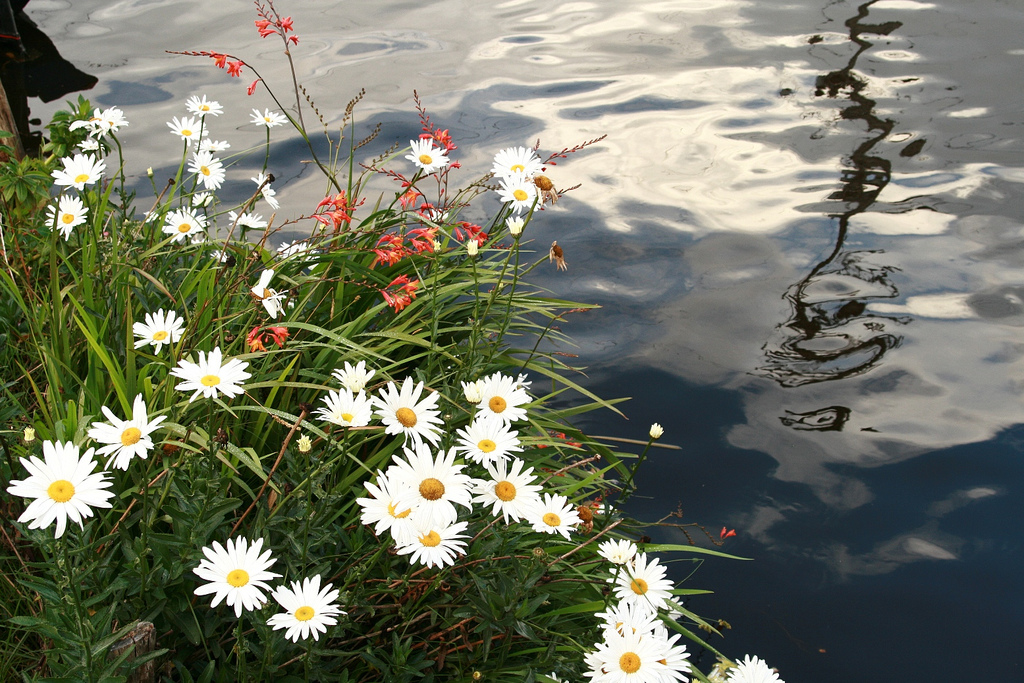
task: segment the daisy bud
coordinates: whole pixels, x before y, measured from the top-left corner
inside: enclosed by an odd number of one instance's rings
[[[31,427],[25,427],[23,436],[25,444],[32,443],[36,438],[36,431]]]
[[[463,381],[462,385],[465,397],[468,402],[475,405],[481,402],[483,398],[482,389],[482,380],[476,380],[478,381],[467,383]]]
[[[471,258],[477,255],[479,250],[479,246],[476,240],[469,240],[466,244],[467,253]]]
[[[310,452],[312,448],[312,443],[310,438],[306,435],[302,435],[298,441],[298,448],[299,452],[304,454]]]
[[[435,238],[432,242],[432,251],[436,253],[437,252],[441,251],[442,247],[441,241]]]
[[[663,435],[664,431],[663,427],[658,423],[654,423],[651,427],[649,433],[650,438],[655,440],[660,438]]]
[[[525,223],[524,219],[520,217],[511,217],[506,220],[507,226],[511,235],[514,237],[520,235],[523,231]]]
[[[146,173],[147,173],[147,177],[152,178],[154,175],[154,171],[152,167],[148,167]]]

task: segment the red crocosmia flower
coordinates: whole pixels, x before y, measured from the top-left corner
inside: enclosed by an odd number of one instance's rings
[[[247,93],[250,97],[255,91],[259,82],[258,78],[251,83],[247,89]]]
[[[299,39],[297,35],[290,35],[292,36],[288,36],[288,40],[294,44],[298,45]]]
[[[275,29],[270,28],[271,22],[265,19],[261,19],[259,20],[255,20],[255,24],[261,37],[265,38],[270,35],[276,33]]]
[[[293,21],[290,16],[281,20],[279,25],[285,32],[289,32],[293,30]]]
[[[377,257],[371,267],[375,267],[379,262],[391,266],[396,264],[411,253],[403,244],[401,237],[393,234],[383,235],[378,241],[377,247],[373,250]]]
[[[284,327],[271,327],[263,328],[256,325],[247,336],[247,342],[251,352],[266,352],[266,344],[273,342],[277,344],[279,348],[284,346],[285,341],[289,335],[288,329]]]
[[[736,530],[729,530],[725,527],[723,527],[720,533],[720,539],[723,540],[729,537],[736,536]]]
[[[397,313],[410,304],[412,300],[416,298],[416,290],[418,287],[418,280],[414,280],[410,281],[407,275],[402,275],[395,278],[381,293],[387,304]]]
[[[234,77],[241,77],[241,69],[243,65],[243,61],[233,61],[231,62],[227,62],[227,72],[229,76]]]
[[[283,347],[285,341],[289,335],[288,329],[284,327],[268,327],[267,330],[274,340],[274,341],[279,347]]]
[[[403,209],[408,209],[409,206],[414,204],[417,198],[423,196],[416,189],[410,189],[400,196],[399,200]]]
[[[479,225],[475,225],[465,221],[460,221],[454,228],[455,236],[462,241],[467,241],[471,239],[475,240],[480,247],[486,242],[488,236]]]
[[[225,66],[227,55],[219,53],[214,52],[209,55],[214,59],[216,67],[223,69]]]

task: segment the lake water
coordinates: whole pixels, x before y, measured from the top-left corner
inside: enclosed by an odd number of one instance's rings
[[[295,17],[297,70],[331,122],[361,86],[360,132],[381,120],[383,146],[417,135],[411,92],[417,89],[436,122],[452,129],[468,179],[486,170],[496,149],[539,139],[547,152],[606,134],[607,140],[552,170],[557,187],[584,183],[530,227],[541,251],[554,238],[565,248],[568,272],[541,269],[537,281],[559,296],[602,305],[562,326],[576,339],[588,386],[605,397],[630,396],[625,420],[600,416],[584,425],[597,434],[640,439],[657,420],[680,451],[657,450],[639,477],[633,513],[652,521],[680,506],[687,520],[738,531],[724,547],[755,562],[708,561],[688,584],[717,591],[690,603],[697,612],[733,624],[718,646],[733,657],[759,653],[790,682],[1024,680],[1024,558],[1020,511],[1024,502],[1024,200],[1024,6],[1017,0],[743,2],[735,0],[511,2],[281,2],[279,8]],[[246,123],[251,107],[274,107],[264,91],[246,97],[247,78],[229,80],[206,59],[167,55],[164,50],[218,50],[252,59],[283,94],[288,91],[278,42],[257,38],[248,2],[32,0],[27,10],[70,61],[101,80],[89,95],[98,106],[121,105],[132,123],[123,136],[131,174],[174,166],[181,150],[164,123],[183,114],[186,96],[205,93],[228,108],[213,135],[238,149],[261,141],[262,131]],[[307,211],[324,190],[295,140],[276,133],[272,161],[284,217]],[[230,176],[245,182],[262,158],[245,161]],[[662,527],[660,540],[683,540],[682,532]],[[55,106],[34,104],[34,113],[45,119]]]

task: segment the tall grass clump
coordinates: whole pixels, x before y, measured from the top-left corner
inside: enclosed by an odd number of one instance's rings
[[[81,681],[167,680],[184,681],[663,681],[709,679],[689,663],[688,645],[718,653],[702,639],[719,628],[689,609],[688,599],[702,590],[674,586],[654,551],[719,554],[696,546],[644,546],[641,528],[619,512],[641,457],[600,444],[572,425],[575,415],[616,406],[576,383],[557,346],[567,343],[557,324],[587,304],[560,299],[529,284],[530,271],[561,254],[532,248],[532,233],[544,234],[542,208],[560,197],[543,168],[597,141],[563,149],[545,158],[527,146],[497,151],[492,168],[459,186],[456,140],[431,121],[417,99],[422,135],[368,159],[362,151],[372,139],[353,140],[355,97],[332,128],[290,71],[295,101],[288,107],[258,74],[248,90],[268,93],[276,107],[253,111],[252,122],[266,127],[266,144],[244,153],[263,158],[263,173],[240,179],[216,134],[223,106],[198,95],[168,125],[183,147],[174,176],[143,199],[126,169],[117,131],[130,123],[120,109],[95,110],[82,98],[53,119],[42,157],[0,163],[3,261],[0,276],[3,447],[2,670],[5,679]],[[269,161],[272,130],[289,123],[308,144],[311,161],[323,172],[324,190],[301,217],[279,222]],[[257,2],[258,31],[282,39],[289,67],[295,39],[291,19]],[[756,657],[734,665],[722,656],[710,680],[775,680]],[[255,69],[241,58],[213,51],[198,53],[236,77]],[[481,224],[463,218],[485,193],[497,197],[500,208]],[[228,184],[247,187],[247,200],[226,207],[217,195]],[[396,188],[372,198],[367,188],[376,178]],[[273,246],[281,227],[297,240]],[[662,436],[657,424],[640,445]]]

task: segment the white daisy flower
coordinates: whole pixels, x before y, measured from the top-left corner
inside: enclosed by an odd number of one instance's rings
[[[610,539],[599,544],[598,549],[598,554],[605,559],[610,562],[617,565],[624,565],[630,562],[637,553],[637,547],[635,543],[626,539]]]
[[[293,581],[290,589],[283,586],[277,587],[272,594],[274,598],[287,612],[273,615],[266,621],[274,630],[286,629],[285,637],[295,642],[313,636],[314,640],[318,640],[320,633],[326,633],[327,626],[337,624],[336,614],[347,614],[334,603],[338,598],[340,592],[329,583],[321,589],[321,576],[317,575],[312,578],[305,578],[301,584],[297,581]]]
[[[81,128],[89,128],[89,136],[99,137],[108,132],[115,132],[120,128],[129,124],[125,118],[122,110],[116,107],[112,107],[105,110],[94,109],[93,115],[87,120],[74,121],[69,127],[69,130],[75,130]]]
[[[223,111],[223,107],[219,102],[207,99],[205,95],[200,96],[192,96],[186,102],[186,107],[190,113],[200,117],[208,115],[219,116]]]
[[[47,221],[50,226],[59,229],[67,242],[74,227],[86,222],[88,211],[79,197],[71,195],[63,195],[59,198],[57,206],[50,205],[47,209]]]
[[[405,460],[397,455],[393,456],[394,465],[387,470],[388,478],[400,486],[410,490],[410,500],[419,518],[427,525],[446,525],[456,522],[458,515],[455,504],[472,509],[471,476],[462,473],[464,466],[455,464],[456,449],[438,452],[436,459],[432,456],[430,447],[424,444],[418,444],[415,450],[404,448]]]
[[[611,630],[621,635],[629,632],[641,636],[656,634],[662,637],[667,637],[667,631],[657,611],[652,611],[631,602],[619,602],[604,612],[598,612],[594,616],[602,622],[602,630]]]
[[[669,648],[666,641],[653,635],[642,636],[629,632],[622,634],[609,630],[605,635],[605,641],[598,644],[598,650],[586,661],[592,668],[586,675],[592,678],[594,683],[668,683],[672,680],[686,680],[682,673],[669,668],[665,662]]]
[[[522,147],[511,147],[500,151],[495,155],[492,169],[492,173],[499,178],[508,178],[518,175],[524,175],[531,178],[542,170],[542,162],[533,149]]]
[[[374,405],[377,409],[377,414],[385,425],[387,434],[404,434],[407,442],[411,439],[414,444],[421,444],[424,439],[435,445],[439,442],[439,425],[442,421],[436,408],[440,396],[434,392],[428,392],[421,402],[419,398],[424,388],[423,381],[413,386],[412,377],[406,377],[400,390],[391,382],[380,389],[380,396],[372,399]]]
[[[524,462],[517,458],[512,460],[511,470],[508,469],[508,463],[501,461],[494,465],[485,466],[492,479],[478,481],[473,502],[491,506],[493,515],[501,514],[507,524],[511,520],[517,522],[527,517],[529,512],[540,503],[541,486],[533,483],[535,479],[532,466],[523,472]]]
[[[525,175],[520,174],[501,179],[501,186],[498,190],[499,197],[502,202],[509,203],[514,213],[518,214],[530,209],[533,205],[537,195],[536,187],[532,179]]]
[[[198,151],[203,152],[212,152],[210,153],[222,152],[230,149],[231,145],[226,141],[215,141],[209,138],[204,137],[198,147]]]
[[[107,472],[94,472],[97,464],[93,459],[94,450],[90,448],[80,457],[79,447],[71,442],[64,443],[43,441],[43,461],[35,456],[20,460],[30,476],[25,480],[11,480],[7,492],[21,497],[34,499],[20,516],[18,522],[30,522],[28,529],[42,529],[56,521],[55,538],[60,538],[64,533],[69,518],[84,529],[84,519],[93,515],[92,507],[110,508],[114,493],[106,490],[113,483],[106,479]]]
[[[410,562],[423,564],[429,567],[440,567],[453,565],[457,557],[465,554],[466,542],[458,539],[469,537],[461,532],[466,530],[468,525],[465,521],[448,525],[440,525],[436,524],[420,526],[414,539],[407,544],[398,547],[398,554],[403,555],[411,554]]]
[[[172,345],[180,340],[184,329],[184,319],[180,317],[172,310],[165,313],[163,309],[159,309],[156,313],[146,313],[145,322],[137,322],[133,324],[133,334],[140,338],[135,341],[134,348],[141,348],[148,344],[152,344],[154,353],[159,353],[164,344]]]
[[[581,522],[575,508],[570,504],[565,496],[555,494],[545,493],[539,504],[529,509],[526,521],[530,523],[535,531],[552,534],[560,534],[568,539],[573,528]]]
[[[191,206],[198,208],[204,208],[210,206],[214,201],[214,195],[210,192],[200,192],[192,195],[190,202]]]
[[[367,385],[374,375],[376,371],[373,369],[366,370],[365,361],[360,360],[354,367],[347,360],[344,364],[343,369],[333,371],[332,376],[340,382],[345,387],[354,392],[362,391]]]
[[[222,163],[219,159],[214,158],[213,153],[209,151],[200,151],[194,154],[188,168],[189,173],[195,173],[202,182],[205,190],[216,190],[220,188],[226,178],[226,173]]]
[[[101,148],[99,141],[93,138],[87,138],[78,145],[78,149],[83,152],[99,152]]]
[[[80,191],[84,189],[85,185],[97,182],[102,176],[105,169],[105,163],[90,156],[82,154],[75,154],[74,158],[61,158],[63,168],[52,171],[51,175],[55,178],[54,184],[58,186],[71,186]]]
[[[174,386],[177,391],[194,391],[190,403],[201,395],[207,398],[213,398],[221,394],[230,398],[238,395],[244,392],[244,386],[240,383],[252,375],[245,370],[249,363],[232,358],[226,363],[222,363],[222,356],[220,348],[216,347],[207,355],[199,350],[199,363],[194,363],[183,359],[179,361],[178,366],[170,371],[170,374],[186,381]]]
[[[484,413],[480,413],[468,427],[456,431],[460,441],[455,448],[468,459],[480,464],[488,465],[508,459],[510,453],[523,451],[517,435],[500,417]]]
[[[647,553],[640,553],[635,556],[632,565],[627,565],[617,577],[610,580],[615,583],[614,590],[615,595],[621,602],[631,602],[651,610],[666,608],[674,586],[672,582],[666,578],[666,568],[660,564],[658,558],[648,559]]]
[[[284,242],[279,245],[276,250],[282,259],[287,259],[299,255],[304,255],[311,250],[309,244],[304,240],[297,240],[293,242]]]
[[[259,280],[256,285],[251,288],[252,295],[261,301],[271,318],[276,320],[277,316],[283,312],[286,295],[270,288],[269,285],[275,273],[274,269],[267,269],[261,272]]]
[[[343,427],[362,427],[368,425],[372,418],[372,403],[363,390],[356,393],[346,387],[339,391],[329,391],[323,399],[327,407],[319,409],[316,413],[321,419]]]
[[[289,122],[285,116],[267,109],[261,114],[258,109],[252,109],[253,113],[251,117],[251,123],[265,125],[268,129]]]
[[[166,216],[162,233],[173,235],[172,242],[183,242],[187,236],[193,242],[201,240],[205,234],[204,230],[207,224],[205,217],[187,209],[177,209]]]
[[[267,227],[268,223],[263,219],[262,215],[250,212],[244,212],[240,215],[233,211],[229,211],[228,217],[231,222],[241,226],[253,229],[262,229]]]
[[[478,405],[481,415],[493,415],[508,423],[526,419],[527,413],[526,409],[519,406],[529,403],[531,399],[524,389],[519,385],[517,380],[499,373],[495,373],[483,381],[481,388],[481,400]]]
[[[426,138],[428,139],[410,140],[411,152],[405,158],[412,162],[426,173],[429,174],[439,170],[447,165],[450,161],[447,157],[445,151],[439,148],[434,148],[434,142],[432,138]]]
[[[261,194],[265,201],[275,210],[279,209],[279,201],[275,198],[276,192],[271,186],[270,182],[265,182],[269,178],[264,172],[260,172],[257,176],[250,179],[259,187],[261,187]]]
[[[200,578],[208,582],[193,591],[197,595],[215,594],[210,608],[215,607],[223,601],[235,610],[236,616],[240,618],[243,610],[250,611],[258,609],[267,601],[263,591],[272,591],[266,582],[281,575],[267,571],[275,562],[269,549],[261,554],[263,538],[251,543],[245,538],[228,539],[226,548],[216,541],[212,546],[201,548],[205,557],[193,571]]]
[[[105,467],[113,466],[126,471],[133,457],[147,459],[149,451],[155,446],[150,435],[167,416],[159,416],[149,421],[147,407],[142,394],[138,394],[134,400],[132,418],[124,421],[116,417],[112,411],[105,406],[100,408],[110,423],[93,422],[86,435],[104,445],[96,451],[98,455],[110,455]]]
[[[755,656],[745,655],[744,660],[738,663],[735,668],[729,670],[727,683],[784,683],[779,677],[778,673],[769,667],[765,661]]]
[[[201,138],[207,135],[207,131],[203,127],[202,118],[198,119],[194,117],[173,117],[171,122],[167,123],[171,133],[179,136],[189,147],[194,142],[199,142]]]
[[[683,637],[680,633],[667,637],[666,644],[668,651],[665,657],[662,661],[670,671],[678,672],[677,680],[687,680],[680,674],[690,671],[690,665],[688,661],[689,656],[685,644],[677,645],[674,644]],[[666,628],[663,637],[667,636],[668,632]],[[762,683],[769,683],[769,681],[765,681]]]
[[[355,501],[362,509],[360,520],[365,525],[374,527],[374,533],[379,536],[385,532],[390,532],[397,545],[404,545],[416,539],[417,521],[413,516],[413,494],[410,488],[394,481],[378,470],[375,484],[364,481],[364,486],[371,496],[367,498],[359,498]]]

